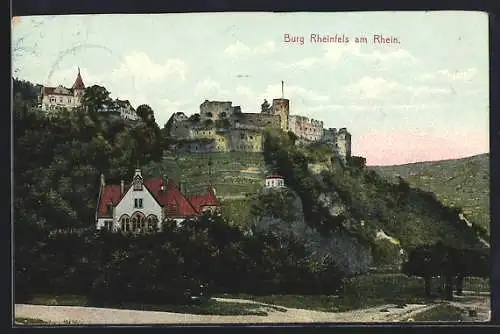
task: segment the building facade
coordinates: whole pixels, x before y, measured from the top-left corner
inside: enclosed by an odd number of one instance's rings
[[[213,186],[209,187],[206,194],[193,196],[186,196],[181,192],[180,187],[175,181],[162,178],[144,180],[140,169],[136,169],[134,176],[131,182],[127,184],[123,181],[118,185],[106,185],[104,175],[101,175],[101,182],[96,213],[96,229],[137,233],[151,232],[161,230],[163,221],[172,220],[179,224],[188,219],[197,217],[208,211],[214,211],[220,206],[215,195],[215,190]]]
[[[85,87],[79,69],[78,70],[77,76],[73,85],[71,88],[66,88],[61,85],[54,87],[42,87],[41,93],[39,97],[39,107],[44,111],[48,112],[62,109],[66,109],[70,110],[81,105],[81,100],[85,91]]]
[[[265,183],[265,187],[266,189],[283,188],[285,187],[284,178],[281,176],[277,174],[271,174],[266,177]]]
[[[133,108],[128,100],[123,100],[115,99],[110,103],[106,105],[101,106],[98,112],[105,113],[112,113],[118,115],[120,118],[132,121],[137,121],[141,118],[137,114],[134,108]]]

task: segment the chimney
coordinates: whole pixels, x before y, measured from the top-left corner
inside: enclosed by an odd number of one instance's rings
[[[102,188],[103,187],[105,186],[105,179],[104,174],[101,173],[100,180]]]
[[[124,191],[124,185],[125,187],[124,182],[124,180],[121,180],[121,186],[120,184],[121,189],[120,187],[121,191],[121,195],[123,195]]]

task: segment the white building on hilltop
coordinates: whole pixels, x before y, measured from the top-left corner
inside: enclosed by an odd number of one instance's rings
[[[137,121],[140,119],[135,110],[132,106],[128,100],[123,100],[115,99],[108,105],[104,105],[97,111],[104,113],[113,113],[118,114],[121,118],[133,121]]]
[[[81,99],[83,96],[85,90],[85,86],[82,79],[79,67],[78,69],[78,73],[72,88],[66,88],[61,85],[54,87],[43,87],[41,93],[39,100],[39,104],[42,110],[49,111],[61,109],[65,108],[70,110],[77,107],[81,106]]]
[[[265,188],[283,188],[285,187],[284,178],[281,176],[277,174],[273,174],[268,176],[267,175],[265,182]]]

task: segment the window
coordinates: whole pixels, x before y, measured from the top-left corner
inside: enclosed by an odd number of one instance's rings
[[[107,211],[108,215],[111,215],[113,211],[113,206],[111,203],[107,205]]]
[[[139,208],[139,209],[143,208],[143,199],[139,198],[135,198],[137,199],[134,199],[134,208]]]
[[[105,227],[107,230],[111,230],[112,229],[112,225],[113,221],[112,220],[108,220],[106,221],[105,222]]]

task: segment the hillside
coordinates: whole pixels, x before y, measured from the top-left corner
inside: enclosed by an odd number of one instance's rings
[[[216,184],[217,196],[235,198],[242,197],[246,193],[254,193],[262,187],[262,183],[264,179],[264,160],[262,154],[258,153],[232,152],[227,153],[191,154],[182,154],[176,155],[165,153],[161,162],[153,162],[144,167],[144,174],[150,176],[164,175],[169,178],[175,179],[185,185],[185,192],[190,193],[196,193],[205,190],[210,183]]]
[[[398,175],[408,181],[411,186],[427,191],[435,193],[438,199],[446,205],[456,207],[462,208],[464,214],[468,220],[479,225],[489,231],[490,223],[490,195],[489,154],[482,154],[466,158],[428,162],[424,162],[392,166],[373,166],[369,168],[377,172],[391,180],[396,180]]]
[[[221,199],[223,214],[231,222],[243,227],[259,220],[251,209],[257,204],[256,197],[262,189],[266,166],[271,166],[284,176],[289,187],[298,193],[303,207],[304,223],[310,227],[327,233],[340,233],[337,229],[338,225],[356,239],[371,247],[375,247],[376,257],[384,261],[391,261],[392,252],[389,245],[380,242],[380,235],[407,249],[423,244],[441,241],[454,245],[475,244],[474,231],[458,223],[457,212],[443,204],[429,191],[409,188],[407,183],[393,183],[369,169],[364,170],[353,167],[340,168],[329,164],[327,158],[328,152],[317,149],[313,155],[310,148],[296,147],[290,143],[284,134],[271,134],[267,140],[273,143],[262,153],[245,153],[241,152],[198,154],[165,154],[162,161],[150,163],[142,169],[145,175],[152,176],[164,175],[185,184],[184,192],[191,193],[202,192],[209,183],[216,184],[217,196]],[[267,212],[275,218],[279,213]],[[312,166],[321,167],[318,171]],[[340,210],[341,214],[331,213]]]
[[[189,154],[175,155],[171,153],[165,153],[161,162],[152,162],[142,168],[145,176],[152,177],[162,175],[176,180],[181,183],[185,193],[192,194],[205,192],[207,186],[212,183],[216,186],[217,195],[221,203],[224,215],[241,226],[247,226],[250,221],[251,200],[249,196],[258,192],[263,187],[265,176],[264,156],[260,153],[228,152],[226,153]]]

